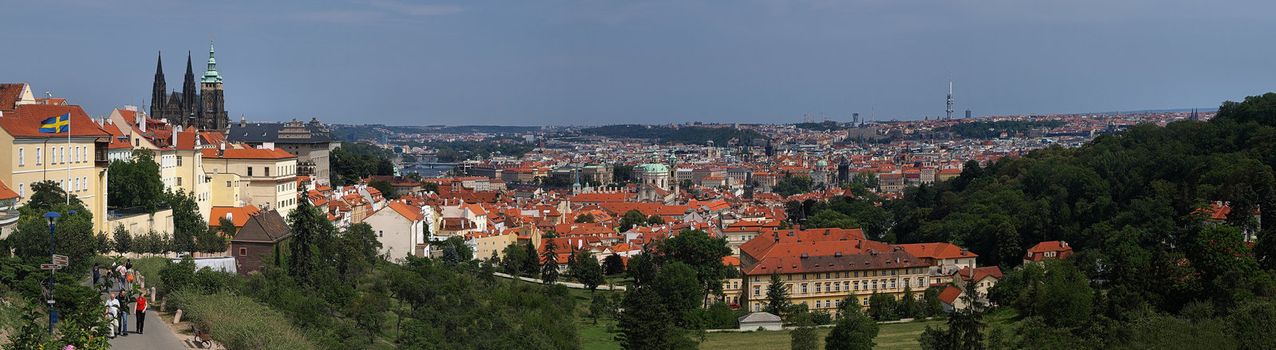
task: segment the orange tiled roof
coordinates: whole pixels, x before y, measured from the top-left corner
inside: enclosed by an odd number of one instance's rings
[[[4,114],[0,119],[0,128],[2,128],[12,136],[20,138],[45,138],[68,137],[66,133],[53,134],[39,132],[43,121],[48,118],[71,113],[69,136],[108,137],[108,133],[92,120],[80,106],[70,105],[47,105],[29,104],[17,106],[14,112]]]
[[[419,209],[398,201],[394,201],[389,203],[388,207],[411,221],[424,221],[424,216]]]
[[[227,214],[231,214],[232,223],[237,227],[242,228],[246,223],[250,217],[259,213],[260,209],[250,204],[242,207],[217,206],[211,207],[209,224],[211,228],[219,225],[221,218],[225,218]]]
[[[17,193],[12,190],[3,183],[3,181],[0,181],[0,200],[7,200],[16,199],[19,197]]]
[[[228,148],[219,156],[219,149],[202,149],[202,157],[212,159],[218,158],[225,159],[282,159],[295,158],[295,156],[281,149],[264,149],[246,148],[242,149]]]
[[[960,247],[950,243],[943,242],[939,243],[925,243],[899,244],[898,246],[902,248],[909,253],[920,258],[943,259],[968,258],[977,257],[977,254],[964,250]]]

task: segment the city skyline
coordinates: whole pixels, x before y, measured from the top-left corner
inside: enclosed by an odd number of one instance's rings
[[[954,112],[972,110],[975,115],[1072,113],[1210,107],[1230,97],[1270,90],[1276,70],[1264,62],[1276,49],[1253,43],[1276,26],[1263,20],[1261,8],[1276,9],[1276,5],[1244,1],[1234,7],[1137,1],[1109,4],[1090,1],[1025,5],[1004,1],[900,4],[872,2],[687,2],[420,3],[392,1],[301,3],[166,4],[137,1],[106,5],[73,1],[11,5],[2,17],[33,39],[12,42],[13,50],[49,54],[15,56],[0,71],[9,80],[30,82],[37,92],[69,97],[95,116],[126,103],[147,107],[156,50],[170,60],[166,70],[178,74],[180,58],[187,50],[198,56],[215,39],[230,120],[266,121],[317,118],[335,123],[380,123],[390,125],[596,125],[600,124],[701,122],[790,123],[805,119],[849,121],[853,112],[868,120],[917,119],[945,116],[945,83],[954,81]],[[49,26],[51,12],[72,25]],[[168,86],[180,86],[180,76],[170,73]],[[58,54],[59,46],[77,54]]]

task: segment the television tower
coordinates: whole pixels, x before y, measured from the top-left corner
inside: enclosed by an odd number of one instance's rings
[[[947,96],[946,113],[946,120],[951,120],[952,114],[954,111],[953,107],[954,103],[953,94],[953,89],[952,80],[949,83],[949,88]]]

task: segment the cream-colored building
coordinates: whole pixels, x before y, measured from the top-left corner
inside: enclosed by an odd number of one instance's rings
[[[167,121],[151,119],[138,112],[135,107],[130,106],[113,110],[109,118],[110,123],[126,134],[134,148],[152,150],[160,169],[160,177],[166,189],[193,194],[202,216],[207,216],[213,206],[210,185],[211,178],[203,171],[202,150],[212,147],[204,142],[196,129],[170,125]]]
[[[363,222],[372,227],[374,233],[382,246],[380,253],[385,255],[387,260],[396,262],[404,259],[408,256],[424,256],[428,248],[425,235],[426,217],[422,212],[421,208],[397,201],[392,201],[385,207],[365,219]]]
[[[296,157],[286,151],[275,149],[232,148],[220,145],[217,149],[202,149],[202,163],[204,170],[215,182],[210,186],[214,192],[224,188],[223,184],[218,182],[229,177],[220,174],[233,174],[239,177],[238,186],[240,200],[245,204],[252,204],[264,210],[276,209],[282,217],[287,217],[297,205],[299,200],[296,177],[297,164]],[[225,194],[213,194],[213,198],[225,199]]]
[[[12,188],[19,196],[18,205],[26,203],[32,194],[31,185],[36,182],[51,181],[59,184],[66,192],[79,198],[93,215],[93,227],[96,232],[106,232],[107,149],[110,136],[78,106],[59,104],[16,104],[9,106],[0,105],[0,152],[6,159],[0,160],[0,180]],[[69,132],[42,132],[41,127],[46,119],[69,114]],[[30,89],[23,84],[24,91]]]
[[[505,233],[471,233],[466,236],[466,243],[473,251],[474,258],[481,261],[489,259],[493,257],[500,257],[505,248],[517,242],[518,236],[512,228]]]

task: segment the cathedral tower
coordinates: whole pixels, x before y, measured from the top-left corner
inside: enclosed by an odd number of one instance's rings
[[[201,81],[201,87],[200,96],[202,100],[202,107],[200,111],[198,126],[202,129],[206,129],[224,131],[229,127],[229,121],[228,116],[224,108],[224,100],[223,93],[222,78],[216,68],[216,63],[214,53],[214,49],[210,41],[210,46],[209,57],[206,70]]]
[[[163,109],[167,100],[166,81],[162,69],[162,52],[157,55],[157,61],[156,72],[154,76],[153,89],[150,102],[150,115],[155,116],[159,115]]]
[[[179,122],[185,125],[194,125],[197,119],[199,104],[199,96],[197,92],[195,78],[192,67],[191,55],[188,50],[188,58],[184,77],[181,101],[181,110],[185,114],[173,122]]]

